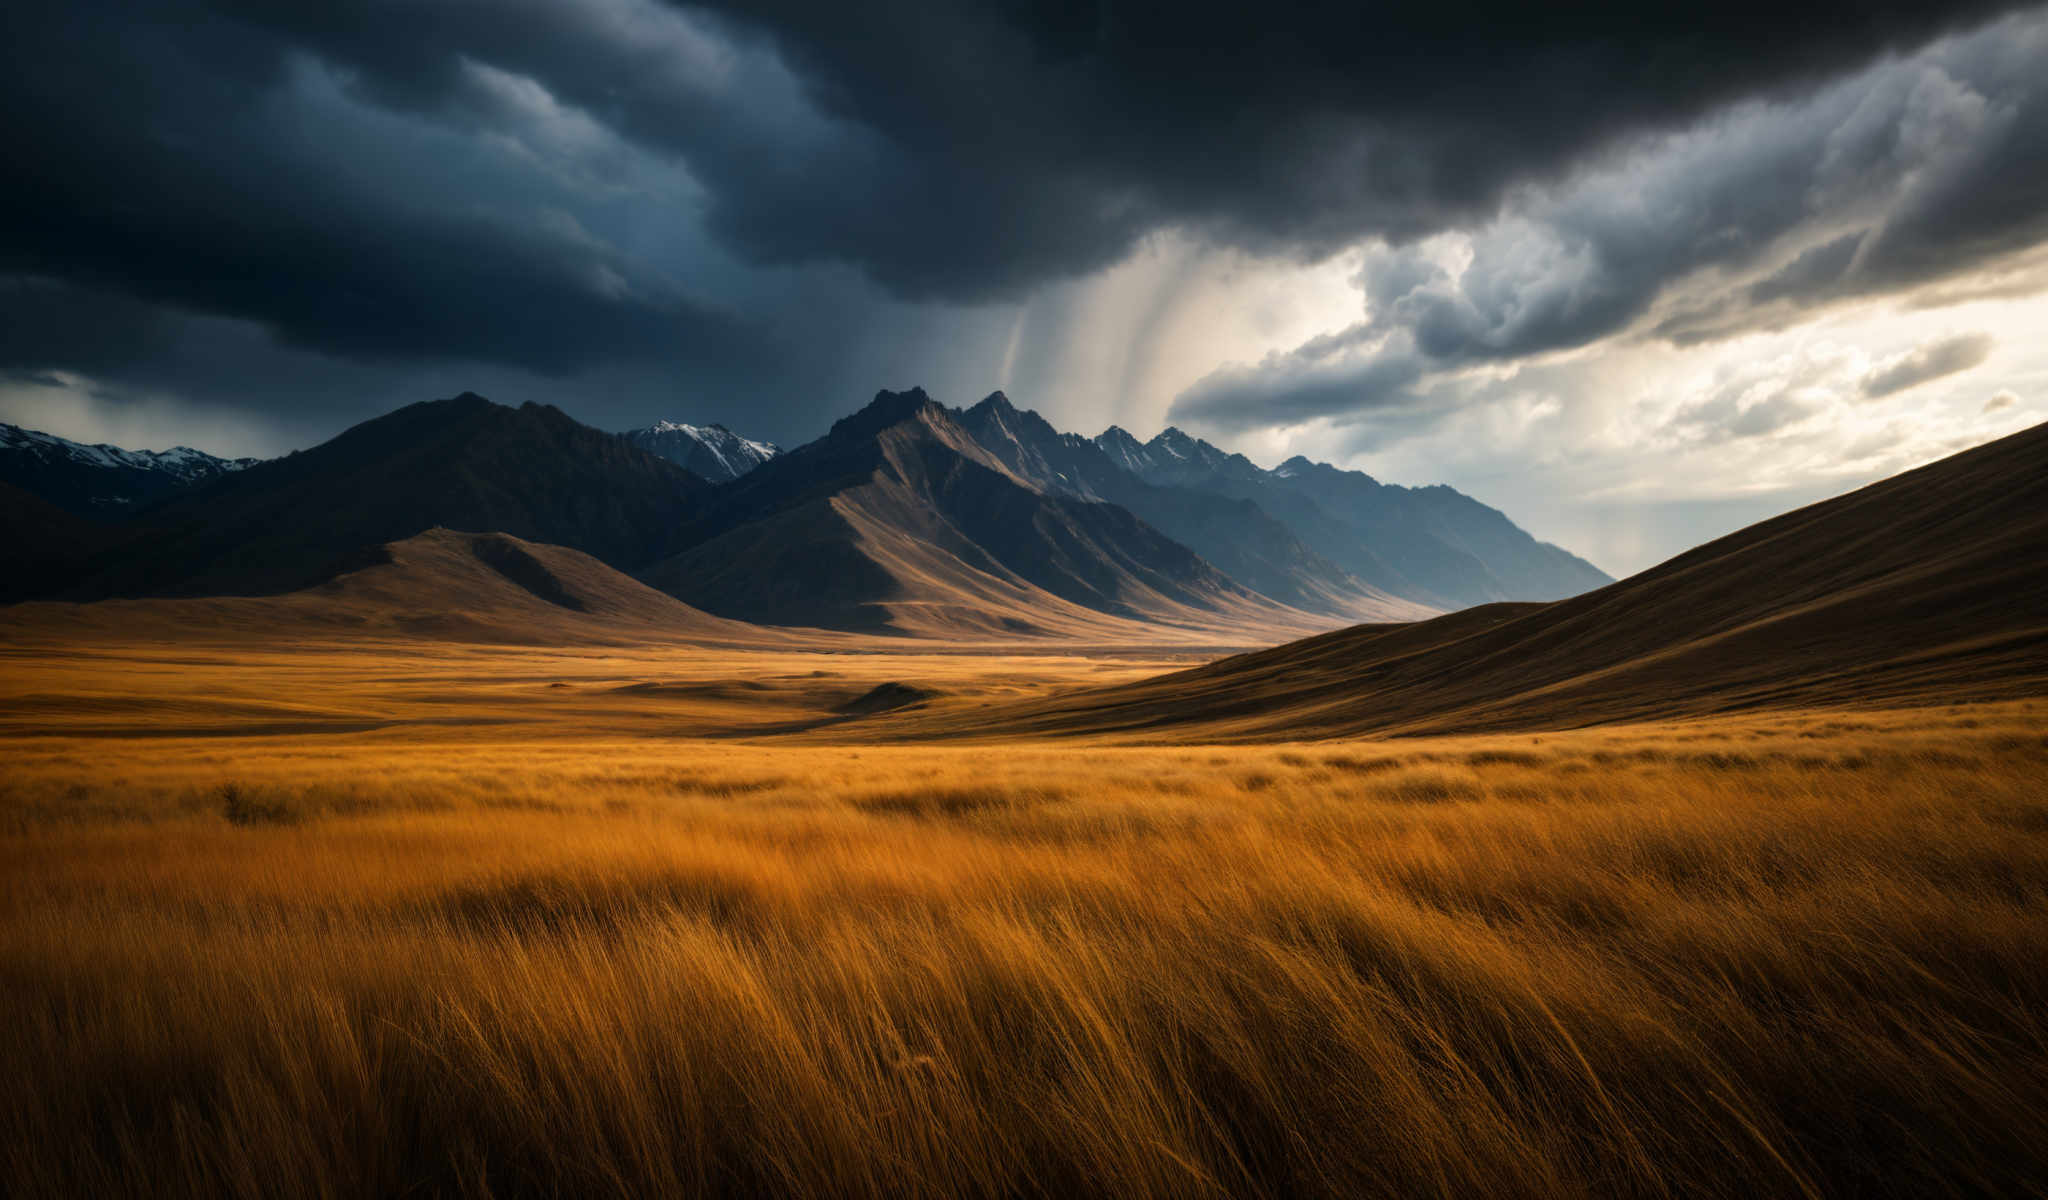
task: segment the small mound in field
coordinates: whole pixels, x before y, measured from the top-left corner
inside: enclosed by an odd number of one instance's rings
[[[870,715],[899,709],[936,698],[941,692],[895,681],[890,681],[879,685],[860,696],[837,706],[835,711],[848,715]]]
[[[616,686],[610,690],[617,693],[664,698],[704,699],[723,699],[746,698],[752,694],[774,691],[774,685],[759,680],[737,679],[715,679],[670,683],[646,681]]]

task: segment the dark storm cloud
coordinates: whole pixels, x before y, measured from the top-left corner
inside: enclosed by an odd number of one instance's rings
[[[973,5],[950,0],[891,0],[855,6],[821,0],[746,0],[730,10],[774,38],[825,111],[881,136],[880,177],[806,177],[843,196],[884,198],[886,206],[852,205],[864,219],[841,228],[762,219],[732,226],[750,248],[770,258],[845,255],[897,288],[972,296],[1102,264],[1122,255],[1134,234],[1172,223],[1252,247],[1317,254],[1370,235],[1413,236],[1489,213],[1508,183],[1546,174],[1619,132],[1690,118],[1716,102],[1825,75],[2002,6],[1896,3],[1807,5],[1794,23],[1777,6],[1739,3],[1663,8],[1632,3],[1561,7],[1417,0],[1384,4],[1016,3]],[[892,210],[916,232],[907,240],[893,235]]]
[[[1891,60],[1790,102],[1749,103],[1677,134],[1637,141],[1556,184],[1512,193],[1502,214],[1449,247],[1428,242],[1381,246],[1369,252],[1359,279],[1368,320],[1341,335],[1317,339],[1249,374],[1234,375],[1227,396],[1204,383],[1177,400],[1174,412],[1237,427],[1285,424],[1302,416],[1301,380],[1311,377],[1324,415],[1341,414],[1347,377],[1354,381],[1351,410],[1375,409],[1387,356],[1440,371],[1577,349],[1651,325],[1654,335],[1686,342],[1772,326],[1791,314],[1843,298],[1895,291],[1978,270],[2048,237],[2048,18],[2037,12]],[[1797,404],[1771,407],[1787,424]],[[1755,416],[1741,433],[1768,432]],[[1362,354],[1346,352],[1373,343],[1387,348]]]
[[[10,8],[0,58],[0,146],[18,183],[0,193],[0,364],[148,376],[152,355],[231,393],[236,362],[200,363],[199,346],[248,345],[247,331],[390,375],[467,363],[551,376],[636,372],[643,393],[665,374],[752,392],[770,407],[834,377],[826,363],[867,353],[891,297],[977,303],[1101,269],[1162,228],[1267,252],[1314,256],[1374,235],[1399,240],[1485,220],[1520,183],[1560,180],[1586,154],[1632,132],[1669,128],[1744,96],[1783,96],[1996,12],[2000,3],[1825,2],[1786,22],[1778,5],[1591,5],[1558,12],[1502,2],[1234,6],[888,0],[867,4],[754,0],[680,9],[649,0],[221,0],[80,1]],[[2027,198],[1970,193],[1957,219],[1993,238],[2031,212]],[[1636,302],[1625,285],[1552,319],[1552,340],[1610,323]],[[1885,230],[1901,261],[1953,240],[1938,208]],[[1473,340],[1451,312],[1412,326],[1424,355]],[[1300,412],[1332,403],[1321,384],[1297,398]],[[367,368],[323,368],[336,390]],[[827,276],[762,273],[762,265],[828,271]]]
[[[1324,252],[1368,234],[1411,236],[1486,214],[1511,181],[1549,172],[1616,133],[1690,118],[1714,103],[1822,76],[2000,8],[1999,3],[1833,3],[1810,7],[1789,24],[1775,5],[1720,4],[1684,11],[1615,4],[1538,11],[1521,4],[1237,5],[1111,3],[977,4],[948,0],[713,3],[723,22],[691,21],[712,62],[692,61],[622,2],[475,4],[240,2],[237,11],[291,41],[363,71],[366,87],[393,103],[434,109],[459,88],[465,58],[527,74],[644,144],[684,155],[708,185],[712,226],[760,262],[851,261],[900,294],[971,298],[1017,293],[1047,278],[1083,273],[1121,258],[1140,234],[1179,224],[1258,248]],[[749,53],[764,38],[790,75]]]
[[[1880,365],[1865,375],[1860,384],[1864,397],[1875,399],[1894,394],[1979,365],[1989,357],[1994,345],[1993,339],[1984,334],[1969,334],[1952,337],[1920,346]]]
[[[2033,245],[2048,231],[2048,77],[2039,68],[2048,43],[2037,20],[2017,40],[1990,34],[1884,67],[1798,106],[1762,106],[1624,161],[1520,208],[1475,238],[1474,258],[1457,278],[1419,262],[1417,249],[1384,250],[1367,262],[1365,288],[1381,326],[1411,329],[1422,352],[1444,363],[1515,357],[1575,347],[1624,331],[1690,278],[1709,271],[1703,290],[1725,296],[1728,273],[1753,269],[1792,248],[1791,258],[1745,291],[1750,302],[1812,301],[1907,286]],[[1963,211],[1962,196],[1998,197]]]
[[[335,114],[294,75],[286,44],[195,11],[149,9],[157,18],[114,18],[81,5],[27,16],[13,26],[1,138],[24,186],[7,188],[0,202],[0,264],[18,277],[63,280],[106,295],[115,313],[132,300],[260,321],[284,340],[332,353],[368,357],[456,356],[556,372],[607,358],[708,350],[731,342],[733,320],[657,281],[642,278],[614,252],[571,231],[446,191],[453,179],[428,167],[440,148],[430,131],[396,126],[376,131],[383,169],[351,156],[363,131],[312,125]],[[30,296],[19,284],[0,293],[8,322],[38,319],[18,307]]]
[[[75,369],[114,370],[159,360],[174,342],[173,317],[149,303],[128,296],[99,294],[44,277],[0,278],[0,368],[63,366]]]

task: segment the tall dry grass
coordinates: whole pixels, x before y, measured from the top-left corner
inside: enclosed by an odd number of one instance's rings
[[[909,748],[487,743],[48,740],[11,747],[0,795],[0,1038],[11,1075],[0,1110],[0,1186],[10,1195],[1466,1195],[2038,1195],[2048,1174],[2048,725],[2038,707],[1860,716],[1817,715],[1555,736],[1231,749]]]

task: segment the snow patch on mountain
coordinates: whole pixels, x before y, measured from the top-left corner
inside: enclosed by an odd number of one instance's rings
[[[628,431],[624,436],[643,448],[677,463],[693,473],[713,482],[726,482],[745,474],[781,453],[781,449],[773,443],[742,437],[719,423],[699,425],[661,419],[649,427]]]

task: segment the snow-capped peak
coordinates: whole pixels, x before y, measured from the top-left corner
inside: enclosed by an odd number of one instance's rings
[[[163,451],[130,450],[104,443],[87,444],[9,424],[0,424],[0,479],[58,505],[81,513],[125,513],[189,487],[250,467],[261,461],[254,458],[226,459],[182,445]]]
[[[161,473],[184,483],[245,468],[261,460],[254,458],[226,459],[181,444],[164,451],[130,450],[103,443],[87,444],[9,424],[0,424],[0,449],[19,451],[45,463],[64,462],[86,467]]]
[[[1095,438],[1094,442],[1117,466],[1134,473],[1139,472],[1145,464],[1145,453],[1142,444],[1132,435],[1120,426],[1111,425]]]
[[[1213,464],[1222,460],[1226,456],[1208,443],[1193,437],[1176,427],[1169,426],[1156,435],[1147,445],[1147,450],[1156,450],[1174,459],[1200,464]]]
[[[675,462],[703,478],[716,482],[725,482],[744,474],[782,452],[772,443],[741,437],[721,424],[700,425],[660,419],[653,426],[628,432],[625,436],[643,448]]]

